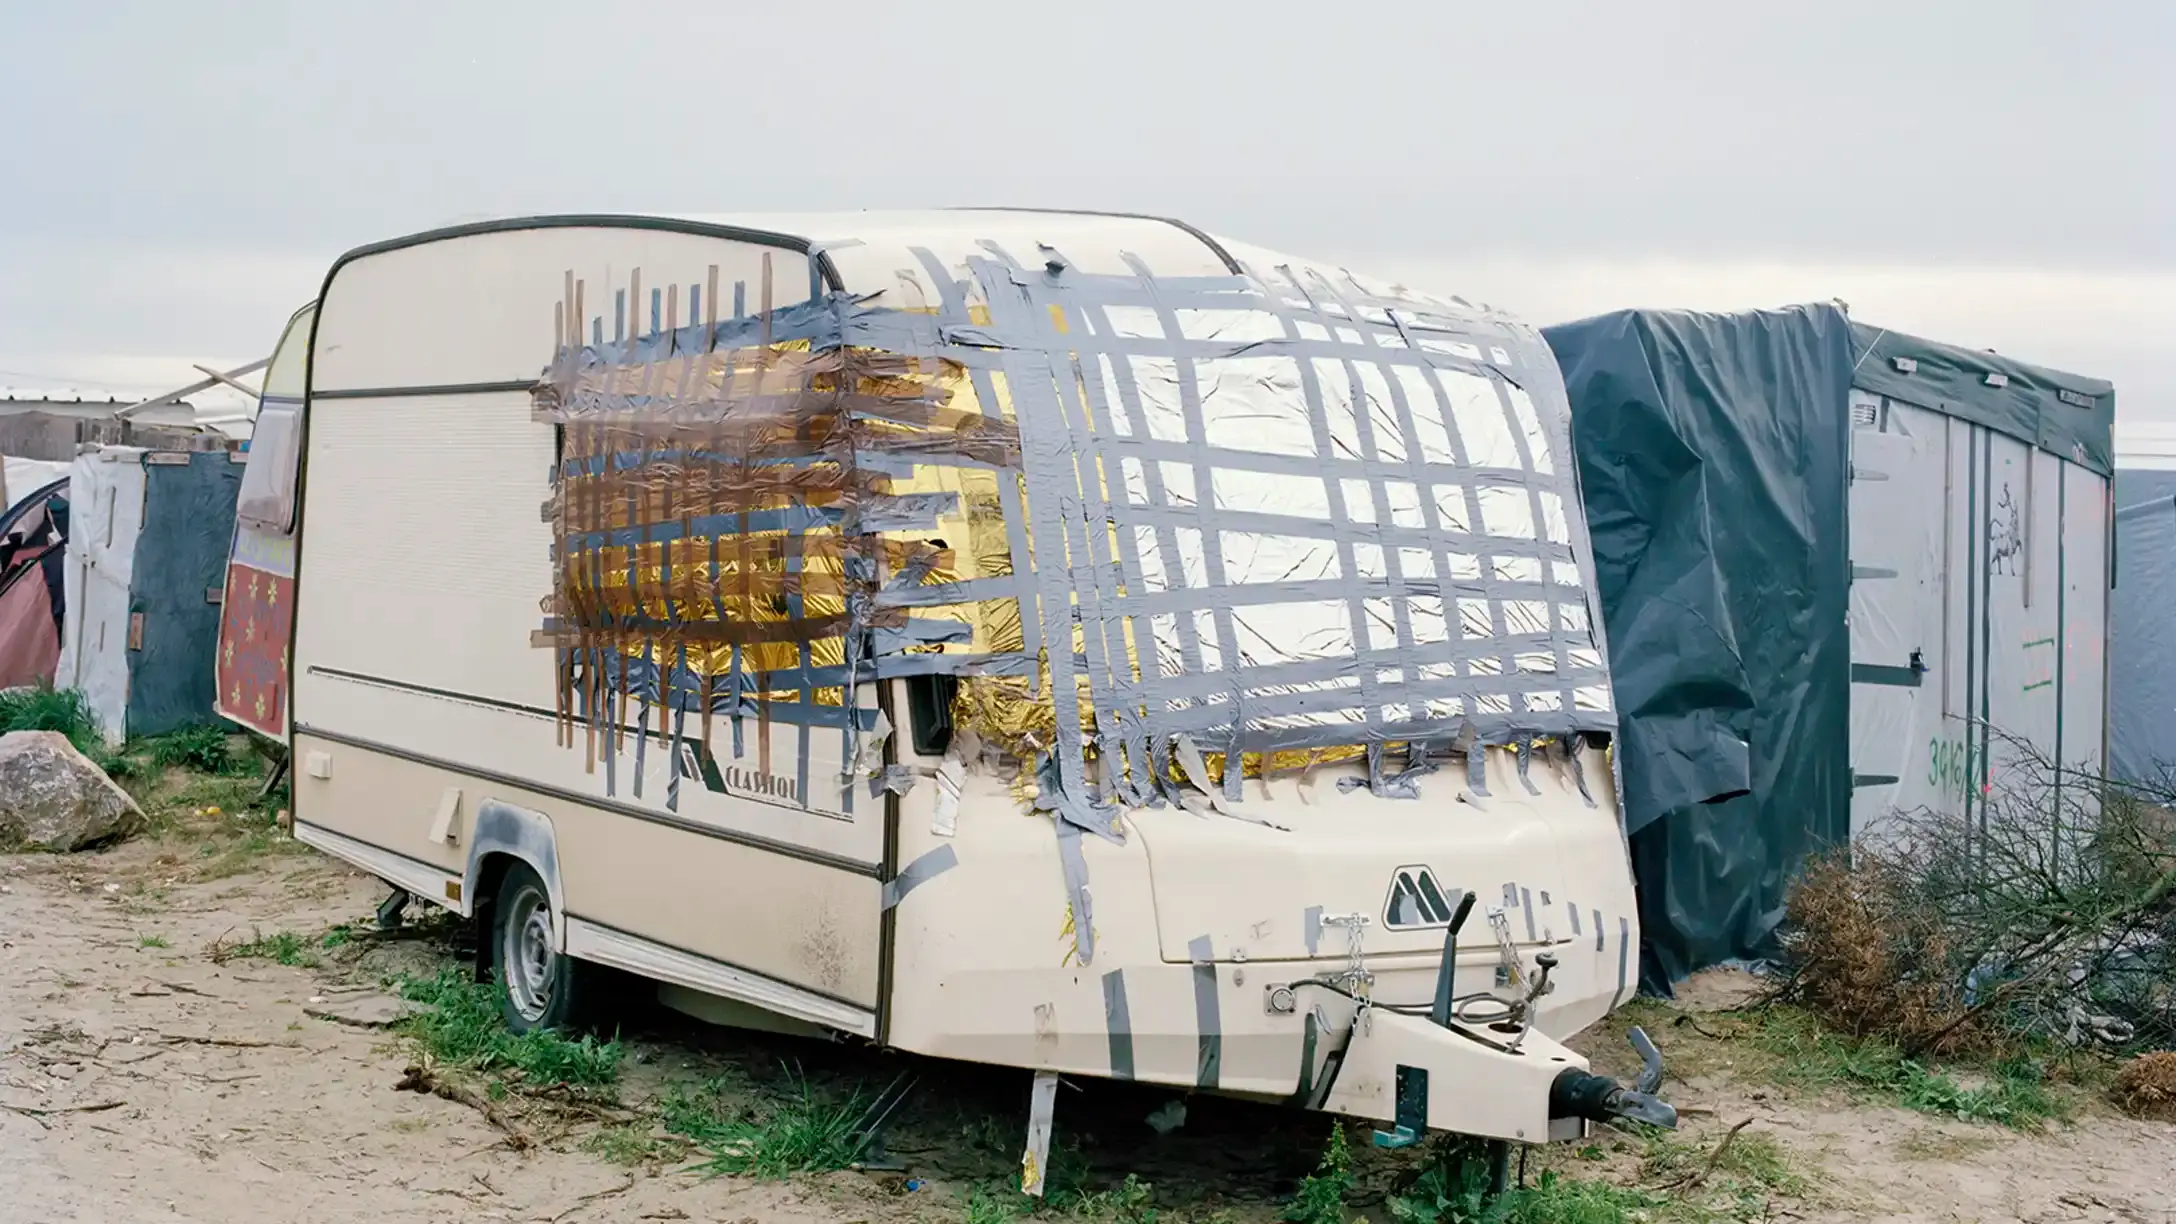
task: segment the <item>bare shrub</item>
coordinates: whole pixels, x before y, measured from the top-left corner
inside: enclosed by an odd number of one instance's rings
[[[2023,742],[1997,735],[2004,760],[2000,785],[1988,787],[1964,812],[1896,812],[1877,832],[1811,863],[1788,899],[1784,993],[1844,1032],[1893,1039],[1911,1056],[2011,1045],[2019,1038],[2043,1038],[2122,1051],[2176,1048],[2176,792],[2124,786],[2051,764]]]
[[[2139,1055],[2126,1063],[2119,1071],[2110,1089],[2110,1097],[2119,1108],[2135,1116],[2176,1122],[2176,1052],[2165,1051]]]

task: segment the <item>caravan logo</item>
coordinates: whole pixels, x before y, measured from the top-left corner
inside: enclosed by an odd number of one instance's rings
[[[680,775],[684,778],[701,781],[705,788],[715,793],[794,803],[800,802],[799,788],[795,779],[780,777],[736,764],[721,766],[705,745],[698,740],[682,739],[678,763]]]
[[[1446,927],[1451,920],[1455,908],[1439,885],[1429,867],[1417,866],[1400,867],[1394,876],[1385,908],[1385,926],[1393,930],[1411,930]]]

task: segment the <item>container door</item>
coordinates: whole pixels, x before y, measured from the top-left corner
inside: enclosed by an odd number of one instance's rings
[[[1942,634],[1944,474],[1948,419],[1855,391],[1848,515],[1852,577],[1850,607],[1852,805],[1850,831],[1855,839],[1876,828],[1888,812],[1935,804],[1941,771],[1929,764],[1940,760],[1944,638]]]

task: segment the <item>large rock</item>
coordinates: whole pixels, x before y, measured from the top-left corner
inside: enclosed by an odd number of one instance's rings
[[[131,836],[145,828],[145,816],[132,798],[58,732],[24,731],[0,735],[0,851],[30,850],[71,851]]]

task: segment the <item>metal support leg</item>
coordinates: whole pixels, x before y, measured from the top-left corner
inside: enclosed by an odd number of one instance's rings
[[[282,749],[272,763],[272,767],[257,797],[260,801],[270,796],[285,778],[289,767],[289,754]]]
[[[395,887],[378,906],[376,912],[376,928],[381,931],[395,931],[403,925],[405,912],[411,900],[410,894],[404,889]]]

